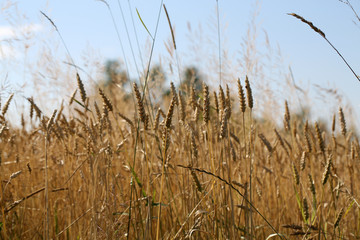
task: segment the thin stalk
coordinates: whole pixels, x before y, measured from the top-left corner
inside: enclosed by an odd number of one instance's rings
[[[313,23],[307,20],[301,16],[297,14],[293,13],[288,13],[288,15],[290,15],[300,20],[306,24],[311,28],[323,38],[327,41],[327,42],[336,52],[341,58],[354,75],[359,82],[360,80],[360,78],[354,71],[342,55],[334,46],[326,37],[325,33],[320,29],[313,25]]]
[[[128,40],[130,47],[130,48],[132,55],[136,70],[138,74],[139,80],[140,78],[140,74],[137,64],[135,56],[132,45],[129,32],[128,29],[125,19],[124,15],[120,1],[121,0],[117,0],[118,4],[121,14],[122,18],[125,28]]]
[[[117,36],[120,46],[123,57],[124,62],[126,70],[126,76],[129,81],[131,81],[129,73],[129,69],[128,65],[127,60],[124,49],[121,39],[119,31],[114,17],[111,9],[108,3],[104,0],[98,0],[104,3],[107,7],[108,9],[113,23]],[[132,97],[134,104],[136,104],[136,102],[134,96]],[[121,129],[120,130],[121,132]]]
[[[110,194],[109,189],[110,181],[110,177],[111,161],[109,156],[105,152],[106,158],[105,156],[107,166],[106,167],[106,173],[105,177],[106,187],[106,192],[105,199],[106,207],[108,215],[108,217],[112,222],[112,216],[110,206],[109,196]],[[109,239],[110,235],[110,224],[107,224],[106,229],[107,235],[107,239]]]
[[[283,235],[278,233],[278,232],[271,224],[261,212],[252,204],[248,198],[246,198],[244,194],[243,194],[236,188],[230,183],[226,180],[217,175],[214,174],[203,169],[191,167],[192,166],[187,166],[179,165],[178,163],[177,167],[186,168],[184,169],[194,170],[199,172],[204,173],[211,176],[216,178],[223,182],[238,193],[250,206],[267,224],[281,239],[288,239]]]
[[[55,24],[50,17],[47,16],[44,12],[40,11],[41,14],[51,23],[55,30],[58,34],[64,46],[69,58],[70,58],[72,64],[75,65],[74,61],[66,44],[60,32]],[[76,71],[77,73],[77,70]]]
[[[212,129],[209,124],[208,122],[206,125],[206,131],[207,135],[209,138],[206,143],[208,148],[206,149],[209,151],[209,155],[211,162],[211,166],[212,172],[216,172],[215,161],[215,153],[212,139],[211,139],[213,135]],[[214,203],[214,215],[215,219],[217,219],[218,213],[217,209],[218,197],[218,193],[217,195],[214,191],[212,194],[212,198]],[[216,221],[213,221],[213,231],[216,232],[215,228],[216,224]],[[214,186],[215,183],[215,179],[214,182],[212,184],[213,188],[217,186]],[[217,121],[216,118],[215,121]]]
[[[244,142],[244,146],[245,152],[244,156],[246,157],[246,141],[245,124],[245,114],[246,113],[242,112],[242,126],[243,134],[243,138],[239,145],[240,145],[240,161],[242,160],[242,156],[243,156],[242,152],[241,143]],[[247,209],[249,208],[246,208],[245,213],[245,220],[246,230],[248,230],[248,228],[247,223],[248,225],[247,216]],[[240,211],[240,214],[239,219],[241,219],[242,212],[242,208]],[[244,199],[241,204],[242,206],[244,202]]]
[[[104,3],[107,7],[108,9],[113,23],[117,36],[119,42],[123,57],[125,65],[127,78],[130,80],[129,71],[129,69],[125,53],[123,45],[121,39],[117,24],[116,23],[116,22],[111,9],[107,2],[104,0],[98,0]]]
[[[232,160],[230,156],[231,156],[230,149],[230,126],[228,126],[228,150],[226,153],[227,158],[228,162],[228,180],[231,184],[232,180],[231,175],[232,164]],[[230,191],[230,195],[231,213],[231,220],[233,239],[235,236],[235,219],[234,206],[234,202],[233,198],[232,191]],[[225,142],[224,140],[224,147],[226,147]],[[224,149],[225,151],[227,150],[225,149]]]
[[[112,115],[116,123],[117,128],[118,128],[123,139],[124,140],[125,140],[125,136],[118,122],[116,117],[115,116],[114,111],[112,111]]]
[[[172,236],[172,240],[177,239],[178,235],[179,235],[183,228],[190,218],[195,212],[196,208],[197,210],[203,200],[212,192],[213,188],[213,185],[210,190],[206,192],[206,193],[199,201],[193,209],[187,216],[186,220],[182,223],[180,228],[177,232],[173,238]]]
[[[54,110],[54,111],[47,124],[45,128],[46,133],[45,134],[45,201],[46,211],[45,230],[45,239],[50,239],[50,230],[49,226],[50,222],[50,217],[49,200],[48,181],[48,143],[51,129],[54,122],[55,117],[57,110]]]
[[[291,66],[287,67],[289,68],[290,77],[293,84],[293,85],[297,99],[298,102],[300,107],[301,113],[303,115],[305,114],[303,104],[302,106],[301,100],[298,93],[298,90],[301,91],[303,91],[297,88],[297,86],[295,82],[295,78],[293,74],[293,72]]]
[[[165,171],[166,152],[166,143],[165,143],[163,151],[163,156],[161,176],[160,193],[159,203],[158,214],[157,225],[156,236],[156,240],[160,239],[159,238],[160,225],[161,209],[162,193]],[[164,141],[167,141],[167,137],[169,129],[165,129],[165,136]]]
[[[96,231],[97,222],[96,205],[96,177],[94,173],[95,162],[92,156],[90,154],[89,157],[89,165],[91,176],[91,181],[92,187],[91,196],[92,208],[91,206],[92,212],[92,216],[91,231],[91,235],[93,239],[96,239],[97,236]]]
[[[163,0],[161,0],[160,8],[159,10],[157,22],[151,50],[150,57],[148,62],[147,71],[145,78],[144,87],[142,98],[142,100],[145,98],[147,86],[150,69],[150,66],[153,54],[155,43],[159,22]],[[130,204],[128,221],[127,232],[127,240],[129,239],[130,234],[131,214],[132,201],[133,189],[133,185],[131,185],[130,194]],[[135,164],[137,148],[139,134],[140,124],[140,119],[138,119],[137,126],[137,131],[134,149],[133,160],[133,169],[135,169]],[[131,176],[131,183],[133,180],[133,176]]]
[[[149,181],[146,188],[146,197],[148,197],[147,195],[152,192],[151,191],[150,189],[151,183],[151,178],[149,166],[150,164],[149,162],[150,158],[148,157],[147,146],[147,133],[145,128],[143,131],[144,140],[143,145],[144,159],[144,163],[146,166],[146,174],[141,175],[146,177]],[[147,229],[144,230],[144,226],[143,224],[142,217],[140,217],[141,221],[142,230],[144,238],[147,239],[145,238],[147,231]],[[141,169],[142,173],[143,173],[143,166],[142,164]],[[145,182],[143,178],[141,181],[143,183]],[[142,215],[142,211],[140,211],[140,216]],[[141,191],[143,191],[142,188]]]
[[[219,5],[218,0],[216,0],[217,4],[217,9],[216,7],[217,15],[217,22],[218,38],[218,50],[219,66],[219,74],[220,86],[222,83],[222,70],[221,47],[220,29],[220,25],[219,12]]]
[[[162,4],[163,6],[163,0],[161,0],[160,8],[159,9],[157,21],[156,25],[155,32],[153,39],[152,47],[151,48],[150,55],[148,63],[145,77],[144,81],[144,89],[143,93],[142,100],[145,98],[146,92],[146,91],[149,92],[148,86],[148,82],[150,71],[150,67],[154,50],[155,43],[158,30],[159,22],[161,14]],[[149,116],[153,117],[153,108],[151,108],[151,110],[152,114]],[[151,103],[150,93],[149,96],[150,101]]]
[[[250,123],[249,142],[249,153],[250,159],[249,166],[250,164],[249,185],[249,193],[250,205],[252,205],[252,181],[253,165],[254,151],[256,151],[251,149],[251,148],[255,148],[255,144],[252,141],[252,132],[253,124],[252,113],[252,109],[250,109],[250,116],[249,114],[250,119]],[[250,239],[252,239],[253,233],[253,221],[252,212],[252,208],[250,208]]]
[[[8,238],[6,224],[5,206],[4,201],[4,192],[2,186],[2,174],[0,174],[0,188],[1,198],[0,202],[2,217],[2,224],[4,231],[3,230],[5,239]],[[0,154],[0,167],[1,173],[4,173],[2,164],[1,159],[2,161],[1,152]]]
[[[130,232],[130,228],[132,208],[132,204],[133,186],[133,175],[131,175],[130,184],[130,195],[129,212],[128,222],[127,231],[127,240],[129,239]],[[139,135],[140,133],[139,134],[140,123],[140,119],[138,119],[137,128],[137,132],[135,142],[133,158],[133,169],[135,169],[137,147]]]
[[[152,164],[148,161],[152,158],[148,157],[147,148],[147,137],[146,130],[144,130],[144,162],[146,165],[146,172],[145,176],[147,176],[148,182],[146,189],[146,192],[149,193],[151,192],[150,188],[151,184],[151,175],[149,165],[151,165]],[[146,227],[144,233],[144,239],[147,239],[147,235],[149,231],[151,236],[151,233],[151,210],[151,204],[149,201],[149,196],[147,196],[148,200],[148,211],[146,221]]]
[[[176,50],[175,49],[176,60],[178,71],[179,78],[180,84],[180,86],[183,86],[182,82],[181,73],[180,67],[180,63],[178,55],[178,51]],[[178,89],[181,90],[181,88]]]
[[[67,230],[72,226],[83,217],[91,210],[93,209],[91,208],[86,211],[76,219],[68,226],[59,233],[58,232],[57,237],[59,236]]]
[[[344,62],[354,75],[356,77],[358,81],[360,81],[360,77],[356,74],[352,68],[345,59],[342,55],[334,46],[325,36],[324,38],[328,43],[336,52],[341,58]]]
[[[324,187],[322,184],[322,191],[321,196],[320,207],[319,222],[318,238],[320,240],[321,240],[321,235],[322,231],[321,233],[322,226],[321,223],[322,225],[322,208],[321,206],[323,205],[324,191]]]
[[[139,43],[136,29],[133,16],[132,12],[132,8],[130,2],[130,0],[128,0],[128,4],[129,10],[131,16],[132,24],[133,28],[136,41],[138,49],[140,60],[141,62],[141,66],[144,70],[144,64],[141,51],[140,45]]]
[[[50,239],[49,230],[50,215],[49,210],[49,200],[48,181],[48,143],[49,131],[47,128],[45,138],[45,206],[46,210],[45,227],[45,239]]]
[[[163,5],[166,15],[170,29],[173,43],[173,45],[175,52],[176,58],[176,62],[178,70],[179,79],[180,83],[180,87],[179,89],[181,93],[182,84],[180,68],[179,59],[176,45],[175,36],[172,25],[170,19],[169,15],[165,6],[165,4],[163,4]]]
[[[356,17],[356,18],[360,23],[360,18],[358,14],[355,10],[352,5],[349,1],[350,0],[346,0],[346,4],[350,7]]]

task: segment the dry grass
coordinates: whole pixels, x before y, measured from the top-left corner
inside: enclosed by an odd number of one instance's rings
[[[307,119],[299,119],[292,115],[286,102],[286,129],[273,130],[274,124],[251,117],[251,111],[255,111],[248,78],[246,85],[248,107],[244,105],[245,97],[239,81],[239,103],[221,89],[216,95],[220,96],[219,108],[209,93],[209,87],[203,84],[203,90],[198,92],[192,87],[190,93],[178,94],[174,86],[166,117],[164,109],[158,108],[154,123],[149,121],[151,113],[147,111],[138,88],[134,84],[134,91],[137,101],[138,119],[130,120],[135,112],[117,112],[127,103],[110,101],[103,91],[98,90],[105,106],[101,109],[89,106],[97,106],[94,99],[88,99],[88,110],[73,96],[73,104],[63,108],[78,108],[76,114],[68,116],[60,112],[48,118],[40,113],[35,117],[41,121],[30,129],[25,129],[26,120],[21,130],[12,126],[6,116],[2,114],[1,131],[1,238],[40,238],[49,234],[50,238],[70,239],[83,238],[155,239],[158,231],[158,238],[235,239],[241,236],[256,239],[264,239],[277,231],[285,239],[290,239],[292,235],[305,239],[326,238],[333,239],[339,237],[350,238],[359,237],[359,218],[358,193],[360,149],[358,140],[354,133],[345,128],[345,115],[341,107],[339,111],[340,129],[328,132],[317,123],[308,125]],[[36,109],[34,101],[29,99],[31,109]],[[112,110],[115,114],[107,115]]]
[[[194,86],[180,86],[178,91],[174,84],[170,84],[170,97],[159,94],[157,103],[151,104],[151,94],[162,93],[164,89],[154,89],[148,82],[156,32],[153,37],[147,29],[138,12],[138,16],[151,37],[152,43],[148,65],[140,85],[132,83],[133,96],[126,95],[123,90],[98,88],[98,96],[94,97],[85,91],[84,83],[77,72],[74,78],[77,88],[69,98],[69,104],[62,105],[48,117],[33,98],[27,98],[30,111],[28,117],[21,113],[21,123],[18,128],[6,114],[15,94],[11,94],[1,109],[0,122],[0,239],[241,239],[360,239],[360,215],[358,199],[360,186],[360,147],[358,138],[352,127],[346,125],[346,113],[341,106],[332,119],[332,129],[328,131],[322,122],[309,122],[306,114],[291,113],[291,104],[285,100],[285,115],[275,120],[259,114],[259,100],[253,96],[254,84],[246,75],[244,83],[239,78],[236,84],[227,84],[216,89],[204,83],[201,91]],[[173,49],[176,54],[176,61],[181,84],[180,67],[176,49],[174,30],[164,4],[163,6],[171,32]],[[226,79],[221,66],[223,62],[220,45],[220,22],[217,14],[219,54],[219,82]],[[71,61],[71,65],[76,66],[56,25],[46,14],[42,13],[58,33]],[[328,41],[321,30],[299,15],[290,14],[306,24]],[[256,72],[256,68],[249,65],[246,70]],[[269,103],[266,108],[277,113]],[[276,125],[282,120],[283,127]],[[237,86],[237,98],[234,93]]]

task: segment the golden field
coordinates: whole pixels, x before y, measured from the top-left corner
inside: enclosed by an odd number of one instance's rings
[[[110,99],[103,90],[99,88],[99,98],[91,99],[87,97],[81,78],[77,75],[78,88],[69,100],[50,116],[45,116],[32,99],[28,99],[30,111],[29,118],[22,117],[22,128],[10,127],[6,114],[11,98],[2,106],[1,129],[1,238],[6,239],[34,239],[47,237],[55,239],[226,239],[323,239],[356,239],[359,235],[359,207],[357,198],[358,192],[360,147],[357,136],[347,129],[345,117],[341,107],[332,120],[332,130],[290,112],[286,101],[284,106],[283,126],[276,128],[276,123],[253,116],[254,101],[249,80],[237,82],[238,93],[231,96],[229,87],[211,90],[205,83],[199,91],[190,86],[179,90],[171,83],[171,92],[163,97],[162,107],[152,105],[143,90],[148,88],[133,83],[133,96],[114,101]],[[72,115],[64,114],[65,109],[72,109]]]
[[[241,46],[237,69],[226,51],[222,47],[218,0],[217,5],[216,30],[218,39],[210,42],[218,47],[218,56],[202,45],[201,34],[194,30],[193,52],[200,66],[181,66],[173,29],[165,4],[160,6],[155,33],[151,34],[137,9],[137,15],[150,40],[140,55],[142,66],[138,71],[137,60],[131,45],[132,56],[138,73],[136,80],[132,79],[126,61],[109,61],[103,66],[97,61],[85,57],[85,69],[77,66],[55,22],[42,11],[38,14],[56,32],[59,42],[36,42],[44,47],[36,64],[41,70],[33,67],[32,59],[27,63],[27,50],[30,45],[24,40],[24,64],[23,80],[31,79],[35,91],[34,98],[27,91],[9,92],[8,100],[0,99],[0,239],[247,239],[360,239],[360,207],[358,199],[360,195],[360,148],[357,126],[351,125],[351,107],[346,107],[336,89],[314,84],[321,91],[333,96],[339,106],[330,118],[319,112],[315,121],[310,112],[318,107],[307,102],[307,91],[296,85],[291,68],[284,74],[277,64],[281,56],[274,54],[266,35],[265,54],[256,49],[256,11]],[[152,59],[161,11],[166,15],[170,38],[165,44],[168,55],[155,64]],[[290,12],[291,17],[302,23],[329,44],[360,82],[359,77],[322,31],[300,15]],[[67,61],[62,63],[55,57],[58,44],[65,48]],[[112,9],[106,1],[100,1],[109,11],[122,49],[122,44]],[[195,51],[204,47],[206,59]],[[54,98],[63,98],[61,105],[54,104]],[[239,80],[232,73],[237,71],[243,71]],[[199,69],[205,66],[207,75],[202,75]],[[97,75],[101,67],[105,80]],[[4,95],[1,81],[0,97]],[[134,40],[127,34],[130,45]],[[170,71],[163,70],[168,64]],[[175,85],[168,77],[180,84]],[[22,102],[16,101],[21,96]]]

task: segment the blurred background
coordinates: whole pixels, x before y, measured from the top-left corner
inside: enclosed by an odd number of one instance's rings
[[[164,1],[173,28],[177,49],[173,44],[168,21],[161,1],[131,0],[96,1],[92,0],[34,1],[9,1],[1,1],[0,24],[0,94],[2,104],[14,92],[14,101],[8,113],[14,118],[14,125],[19,120],[19,112],[28,112],[29,104],[25,99],[32,96],[42,110],[49,114],[63,102],[67,103],[76,88],[75,64],[88,92],[95,95],[99,86],[106,89],[111,95],[131,93],[130,82],[143,80],[148,66],[152,48],[153,52],[150,64],[150,86],[155,103],[157,96],[167,93],[171,80],[178,88],[181,83],[186,84],[204,81],[215,88],[220,84],[228,84],[235,94],[237,77],[243,80],[248,76],[255,93],[255,113],[281,122],[284,109],[284,101],[288,100],[292,113],[307,114],[311,120],[321,120],[326,122],[336,113],[339,106],[343,106],[349,125],[355,124],[359,115],[360,83],[337,54],[319,34],[287,13],[297,13],[321,29],[329,40],[341,53],[356,72],[360,73],[360,20],[356,12],[360,9],[360,1],[319,0],[287,1],[283,0],[263,1],[211,1],[207,0],[187,1]],[[40,11],[50,18],[53,25]]]

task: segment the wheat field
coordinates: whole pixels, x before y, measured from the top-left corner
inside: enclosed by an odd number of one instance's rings
[[[132,98],[122,101],[112,101],[101,88],[97,99],[89,99],[79,75],[77,75],[78,88],[69,100],[50,116],[45,116],[32,98],[28,98],[30,113],[28,122],[22,117],[22,128],[11,127],[6,115],[12,96],[2,105],[0,134],[1,162],[1,239],[31,239],[35,238],[72,239],[239,239],[354,239],[359,236],[359,207],[357,199],[358,192],[360,147],[357,136],[348,129],[342,107],[333,117],[331,131],[316,122],[310,122],[291,113],[287,101],[284,106],[283,126],[275,128],[276,124],[253,116],[254,102],[250,81],[246,78],[237,82],[238,93],[231,96],[229,87],[210,90],[205,83],[199,92],[190,86],[186,89],[176,89],[171,83],[171,94],[163,99],[164,108],[152,107],[142,88],[134,82]],[[62,113],[68,108],[74,110],[72,116]],[[132,110],[122,111],[125,105],[132,106]]]
[[[161,5],[165,11],[172,39],[166,46],[173,61],[168,64],[179,72],[180,85],[170,83],[166,90],[150,84],[160,79],[151,80],[152,57],[156,33],[152,36],[137,11],[143,27],[152,39],[147,69],[143,69],[140,79],[133,80],[124,76],[112,76],[115,84],[96,84],[96,95],[85,90],[94,88],[81,78],[85,75],[75,63],[55,22],[42,11],[41,16],[54,28],[67,55],[73,89],[68,90],[73,93],[55,108],[52,104],[51,115],[34,99],[42,99],[46,103],[48,96],[41,92],[39,97],[25,97],[24,111],[16,110],[19,123],[8,112],[18,94],[12,92],[6,101],[0,101],[0,239],[7,239],[254,239],[360,239],[360,206],[358,201],[360,185],[360,149],[357,126],[347,126],[347,112],[342,106],[328,119],[316,121],[306,112],[292,112],[293,107],[285,100],[280,110],[270,103],[280,101],[269,94],[270,101],[260,106],[264,99],[256,99],[253,93],[257,90],[250,73],[239,78],[223,81],[227,77],[221,64],[220,31],[218,24],[219,56],[216,83],[204,80],[200,81],[191,76],[189,81],[181,83],[181,73],[175,37],[166,5]],[[359,77],[322,31],[300,15],[292,13],[290,15],[303,22],[330,44],[359,81]],[[259,111],[260,107],[274,113],[275,119]],[[111,8],[106,1],[100,1],[106,4],[116,27]],[[167,83],[162,75],[162,83]]]

